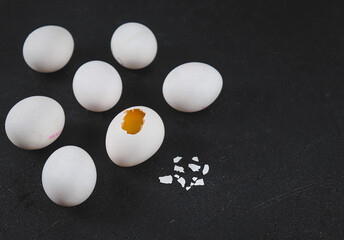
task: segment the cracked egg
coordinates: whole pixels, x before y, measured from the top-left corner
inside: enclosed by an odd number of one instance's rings
[[[155,154],[160,147],[164,139],[165,131],[163,122],[159,115],[153,110],[147,107],[141,106],[136,106],[127,109],[121,112],[113,119],[108,128],[105,141],[107,153],[112,161],[119,166],[125,167],[129,167],[137,165],[145,161]]]

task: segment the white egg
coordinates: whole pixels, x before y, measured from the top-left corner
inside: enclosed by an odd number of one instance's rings
[[[175,109],[184,112],[195,112],[204,109],[214,102],[220,93],[222,88],[223,82],[221,75],[217,70],[208,64],[196,62],[189,62],[181,65],[172,70],[167,76],[163,84],[163,95],[168,104]]]
[[[70,207],[78,205],[85,201],[92,193],[96,185],[97,175],[95,164],[89,154],[81,148],[76,146],[65,146],[58,149],[50,155],[45,164],[42,173],[42,184],[45,192],[50,199],[55,203],[62,206]]]
[[[154,59],[156,55],[157,51],[157,41],[153,33],[149,28],[142,24],[133,22],[129,22],[131,23],[126,23],[117,28],[112,37],[111,42],[111,47],[112,53],[118,63],[127,68],[132,69],[140,69],[145,67],[149,65]]]
[[[30,33],[26,39],[24,43],[23,50],[23,55],[26,62],[33,70],[44,73],[54,72],[59,70],[65,66],[71,58],[74,48],[74,43],[72,35],[64,28],[59,26],[49,25],[38,28],[31,33]]]
[[[147,107],[140,106],[136,106],[127,109],[118,114],[109,125],[106,136],[106,150],[111,160],[116,164],[123,167],[127,167],[134,166],[143,162],[151,157],[160,147],[163,141],[165,132],[163,121],[155,111]]]
[[[47,146],[56,140],[62,132],[65,122],[65,115],[63,109],[60,104],[53,99],[43,96],[31,96],[20,101],[15,105],[14,105],[7,115],[5,123],[5,130],[8,137],[13,144],[23,149],[30,150],[40,149]]]
[[[120,98],[122,91],[122,82],[120,76],[114,67],[104,61],[95,61],[91,61],[84,64],[78,69],[74,76],[73,83],[73,91],[76,98],[79,103],[85,108],[91,111],[100,112],[108,110],[116,104]]]

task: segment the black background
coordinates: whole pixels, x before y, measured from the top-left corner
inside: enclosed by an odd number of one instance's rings
[[[250,3],[239,1],[29,1],[23,3],[7,0],[0,1],[0,87],[1,91],[0,232],[0,239],[236,239],[344,239],[344,192],[343,188],[344,120],[343,48],[344,36],[343,6],[327,1],[257,1]],[[140,165],[130,168],[121,168],[112,163],[106,154],[104,141],[107,127],[114,116],[124,109],[135,105],[143,105],[155,109],[165,122],[166,134],[163,145],[151,159]],[[98,175],[96,188],[88,200],[79,206],[71,208],[63,208],[50,201],[44,192],[41,183],[41,172],[45,161],[55,149],[70,144],[84,148],[94,158]],[[44,95],[52,97],[62,105],[66,114],[65,129],[57,141],[42,150],[24,151],[11,144],[4,132],[5,117],[12,106],[20,100],[31,95]],[[197,113],[187,114],[175,111],[164,101],[161,90],[164,78],[175,66],[190,61],[205,62],[215,67],[223,76],[224,86],[219,98],[207,109]],[[96,59],[106,61],[118,69],[123,81],[123,92],[119,103],[112,109],[104,113],[88,112],[79,105],[73,96],[71,84],[74,73],[82,63]],[[75,41],[75,50],[72,58],[66,67],[56,73],[44,74],[35,72],[28,67],[22,58],[22,45],[27,35],[36,28],[50,24],[61,25],[71,32]],[[119,25],[129,21],[136,21],[147,25],[156,35],[159,47],[156,59],[148,68],[136,71],[125,69],[116,62],[110,51],[110,40],[113,32]],[[205,178],[205,187],[193,187],[188,193],[177,184],[165,185],[159,183],[158,177],[173,173],[173,157],[180,155],[188,159],[197,155],[202,162],[210,164],[210,172]]]

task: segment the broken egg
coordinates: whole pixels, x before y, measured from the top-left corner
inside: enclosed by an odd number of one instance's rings
[[[20,148],[28,150],[33,150],[40,149],[47,146],[56,140],[61,133],[65,123],[65,115],[62,107],[58,102],[51,98],[43,96],[31,96],[20,101],[12,107],[6,118],[5,125],[5,131],[10,141],[15,145]]]
[[[137,165],[145,161],[155,154],[155,153],[160,147],[164,139],[165,131],[163,122],[159,115],[153,110],[147,107],[141,106],[136,106],[127,109],[118,114],[112,121],[109,126],[106,135],[106,148],[108,155],[113,162],[118,165],[124,167],[129,167]]]
[[[217,70],[208,64],[197,62],[189,62],[181,65],[172,70],[167,76],[163,84],[163,96],[168,104],[175,109],[184,112],[196,112],[206,108],[216,100],[220,93],[222,88],[223,82],[221,75]]]

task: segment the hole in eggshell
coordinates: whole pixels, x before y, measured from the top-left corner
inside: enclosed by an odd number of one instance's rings
[[[128,134],[132,134],[132,135],[136,134],[141,130],[144,123],[144,120],[145,114],[142,110],[138,109],[131,109],[126,111],[125,110],[125,115],[123,119],[122,125],[122,129],[126,131]]]

